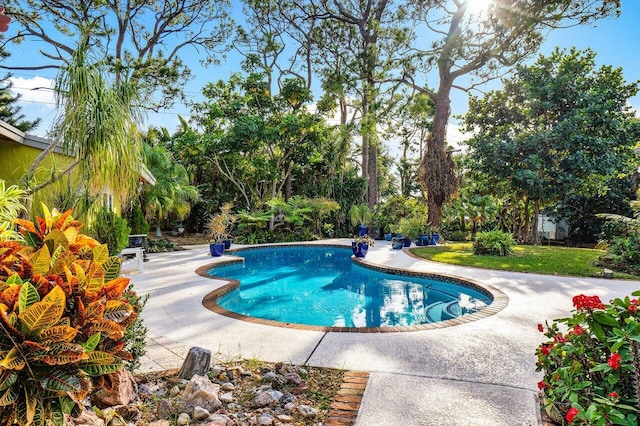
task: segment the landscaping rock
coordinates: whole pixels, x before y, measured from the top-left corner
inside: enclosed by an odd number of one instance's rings
[[[178,426],[182,426],[189,425],[191,422],[191,418],[189,415],[189,414],[182,412],[184,413],[180,413],[178,417],[176,422]]]
[[[204,425],[207,426],[233,426],[234,423],[227,415],[214,414],[209,417],[208,422]]]
[[[220,401],[224,403],[229,403],[233,402],[233,394],[229,392],[225,393],[224,393],[219,396]]]
[[[172,404],[169,400],[163,398],[163,399],[159,400],[157,407],[156,414],[159,419],[168,419],[171,414],[173,410]]]
[[[179,387],[177,386],[173,386],[170,391],[170,396],[173,397],[177,396],[181,391]]]
[[[149,423],[149,426],[171,426],[170,422],[167,420],[166,420],[162,419],[164,420],[159,420]]]
[[[137,398],[137,385],[131,373],[127,369],[122,369],[108,375],[107,380],[111,382],[111,386],[99,389],[92,394],[92,403],[99,408],[105,408],[118,405],[127,405]]]
[[[71,426],[105,426],[105,422],[97,416],[95,412],[87,410],[83,410],[79,416],[70,419],[69,424]]]
[[[273,423],[273,417],[268,413],[263,413],[258,419],[258,425],[261,426],[271,426]]]
[[[312,407],[305,405],[300,405],[298,408],[299,413],[304,417],[307,418],[313,418],[317,416],[318,412],[318,410]]]
[[[194,375],[187,385],[182,394],[183,402],[193,407],[199,406],[206,409],[211,412],[220,407],[222,404],[218,398],[219,389],[220,389],[219,385],[213,383],[205,376]]]
[[[198,421],[206,419],[210,416],[211,413],[207,410],[199,406],[194,407],[193,415],[193,419]]]
[[[235,390],[236,386],[232,383],[228,382],[221,384],[221,389],[224,391],[231,391]]]

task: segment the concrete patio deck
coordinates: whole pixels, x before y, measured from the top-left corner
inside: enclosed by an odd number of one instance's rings
[[[627,295],[640,288],[640,282],[522,274],[453,266],[416,259],[401,251],[392,250],[388,244],[379,241],[369,252],[365,262],[410,270],[453,275],[493,286],[505,293],[510,298],[506,308],[495,315],[476,321],[439,329],[410,332],[370,334],[366,333],[330,333],[275,327],[235,320],[207,310],[201,303],[206,294],[226,283],[203,277],[194,272],[197,268],[213,261],[206,246],[194,246],[185,251],[150,255],[144,273],[130,276],[137,292],[151,295],[142,316],[148,329],[147,355],[143,359],[142,371],[179,368],[190,346],[209,348],[220,361],[241,357],[371,372],[357,421],[357,426],[411,425],[437,426],[492,425],[516,426],[540,424],[536,400],[539,373],[535,372],[535,349],[543,339],[536,325],[547,320],[567,316],[572,308],[571,298],[578,293],[598,295],[603,301]],[[348,240],[332,240],[329,242],[348,244]]]

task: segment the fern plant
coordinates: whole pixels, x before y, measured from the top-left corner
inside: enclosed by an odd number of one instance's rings
[[[107,246],[79,232],[82,224],[71,217],[71,211],[61,213],[44,208],[44,218],[39,217],[33,222],[17,219],[19,229],[26,242],[0,242],[0,375],[0,424],[39,425],[52,424],[65,425],[65,417],[78,407],[94,386],[103,386],[105,376],[120,369],[124,361],[133,358],[124,349],[126,328],[136,320],[137,312],[123,294],[129,283],[129,278],[119,277],[120,263],[116,256],[110,257]]]

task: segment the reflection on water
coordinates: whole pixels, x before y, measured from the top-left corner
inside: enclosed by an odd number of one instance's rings
[[[241,281],[240,287],[219,300],[219,305],[231,311],[250,316],[292,323],[327,326],[364,327],[411,325],[442,321],[479,310],[491,302],[484,294],[468,288],[437,280],[408,277],[386,274],[359,267],[351,262],[351,249],[300,246],[294,247],[247,250],[235,253],[245,258],[244,264],[237,264],[212,269],[209,274]]]

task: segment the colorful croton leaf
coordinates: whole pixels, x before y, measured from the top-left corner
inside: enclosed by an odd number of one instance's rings
[[[79,232],[83,224],[73,219],[70,211],[61,213],[56,210],[50,211],[44,206],[44,217],[33,221],[15,220],[26,242],[0,242],[0,424],[41,425],[49,424],[64,425],[66,415],[73,411],[95,386],[103,383],[105,376],[123,368],[123,361],[130,360],[132,356],[123,349],[126,328],[134,322],[137,315],[136,310],[123,295],[129,284],[129,278],[119,277],[121,261],[115,256],[109,257],[107,246]]]

